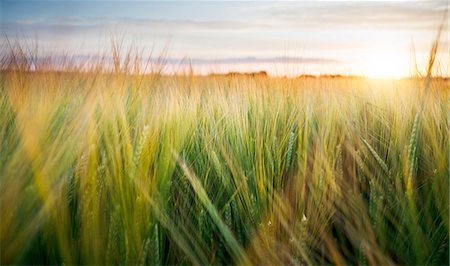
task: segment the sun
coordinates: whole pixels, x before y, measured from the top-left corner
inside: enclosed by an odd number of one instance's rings
[[[409,70],[408,62],[405,58],[398,55],[399,54],[385,53],[372,53],[369,55],[364,57],[362,64],[362,74],[370,78],[381,79],[397,79],[408,76]]]

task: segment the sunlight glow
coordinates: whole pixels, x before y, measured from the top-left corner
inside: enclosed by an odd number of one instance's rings
[[[398,54],[388,53],[374,53],[365,57],[362,63],[362,70],[364,75],[370,78],[381,79],[396,79],[408,76],[410,73],[410,61],[406,58]]]

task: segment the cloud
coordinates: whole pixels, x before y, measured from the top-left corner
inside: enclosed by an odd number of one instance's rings
[[[300,27],[315,30],[325,28],[367,28],[389,30],[435,30],[448,10],[448,1],[420,1],[390,2],[382,1],[378,2],[374,1],[348,2],[311,2],[301,3],[290,3],[268,6],[264,9],[258,8],[257,11],[271,21],[273,26],[286,27]]]
[[[211,14],[203,14],[201,10],[181,18],[174,16],[164,18],[124,16],[111,16],[99,13],[92,16],[87,15],[87,11],[81,16],[41,17],[37,15],[33,17],[4,21],[9,23],[8,28],[27,30],[67,30],[102,29],[115,27],[141,29],[148,31],[170,31],[174,30],[187,31],[224,31],[241,31],[250,29],[262,32],[269,29],[309,30],[332,29],[352,29],[405,30],[435,30],[437,25],[441,22],[444,14],[449,8],[448,1],[443,0],[439,1],[406,1],[402,2],[372,1],[338,1],[330,2],[316,1],[294,2],[245,3],[224,5],[221,11],[216,9],[211,10]]]
[[[292,64],[303,64],[307,65],[312,64],[318,64],[322,65],[343,63],[340,60],[327,58],[315,57],[290,57],[286,56],[278,57],[228,57],[215,59],[201,58],[185,58],[161,57],[155,56],[157,57],[144,57],[139,60],[143,64],[149,62],[153,64],[164,64],[174,66],[200,66],[205,65],[209,66],[216,65],[240,65],[263,64],[281,64],[285,65]],[[113,63],[113,57],[106,54],[105,55],[91,54],[75,54],[71,55],[62,53],[61,54],[43,55],[38,57],[38,62],[59,62],[61,61],[77,63],[101,61],[107,63]]]
[[[23,27],[48,28],[57,28],[98,27],[96,28],[116,26],[129,27],[148,27],[169,30],[167,29],[202,30],[229,30],[246,28],[252,26],[252,23],[247,21],[225,20],[207,20],[185,19],[146,19],[126,17],[116,17],[112,18],[104,17],[60,17],[51,19],[42,17],[19,20],[13,22],[7,23],[12,26]]]
[[[22,19],[16,20],[15,24],[20,25],[36,25],[36,24],[45,22],[45,19],[43,18],[34,18],[30,19]]]
[[[233,64],[258,64],[265,63],[274,64],[278,63],[287,64],[332,64],[339,63],[339,60],[327,58],[311,57],[288,57],[282,56],[284,57],[235,57],[215,59],[201,59],[203,58],[184,59],[170,58],[165,61],[170,64],[190,65],[188,64],[197,65],[210,65]]]

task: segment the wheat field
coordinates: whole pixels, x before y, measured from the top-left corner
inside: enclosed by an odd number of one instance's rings
[[[0,81],[0,230],[1,264],[125,264],[138,265],[183,264],[265,264],[322,264],[429,264],[440,265],[449,263],[449,233],[450,121],[449,80],[428,77],[403,80],[373,80],[361,78],[291,78],[236,76],[211,76],[146,74],[138,71],[132,60],[116,60],[111,72],[101,68],[102,62],[83,70],[67,67],[55,70],[46,63],[37,64],[26,49],[14,45],[3,54]]]

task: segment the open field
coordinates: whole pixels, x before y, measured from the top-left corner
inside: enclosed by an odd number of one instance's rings
[[[28,72],[20,68],[2,72],[0,87],[0,228],[1,264],[328,264],[449,264],[449,184],[450,170],[449,113],[449,81],[426,79],[391,81],[337,78],[313,78],[291,79],[263,77],[212,77],[109,74],[96,72],[68,73],[49,71]]]

